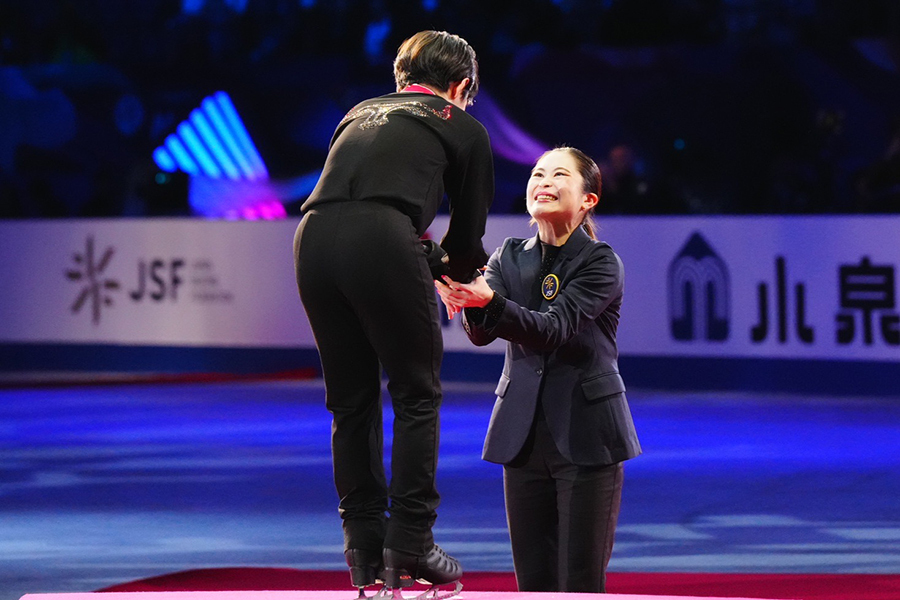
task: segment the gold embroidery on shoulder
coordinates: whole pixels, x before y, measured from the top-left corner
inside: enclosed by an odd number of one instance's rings
[[[424,103],[419,101],[409,101],[398,103],[377,103],[350,112],[342,119],[338,126],[339,127],[354,119],[365,117],[358,126],[361,130],[369,129],[386,124],[390,113],[401,110],[417,116],[425,118],[433,116],[448,121],[451,117],[451,109],[449,103],[442,111],[438,111]]]

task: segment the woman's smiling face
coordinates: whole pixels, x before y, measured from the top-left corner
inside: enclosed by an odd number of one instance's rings
[[[549,221],[561,224],[574,221],[576,228],[582,217],[582,209],[588,209],[592,204],[584,190],[584,183],[575,158],[566,150],[555,150],[544,155],[536,164],[528,181],[526,203],[529,214],[537,221]]]

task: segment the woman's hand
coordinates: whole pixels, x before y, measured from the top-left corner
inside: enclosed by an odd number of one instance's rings
[[[485,307],[493,297],[494,293],[483,276],[480,275],[468,284],[459,283],[446,276],[442,276],[443,283],[435,281],[435,286],[441,298],[447,309],[448,318],[452,319],[457,314],[465,307]]]

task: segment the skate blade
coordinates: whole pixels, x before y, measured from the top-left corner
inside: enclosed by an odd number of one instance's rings
[[[372,596],[366,597],[360,589],[360,598],[367,598],[370,600],[442,600],[460,595],[463,586],[460,581],[456,581],[454,590],[441,591],[438,585],[432,585],[432,587],[415,596],[411,595],[405,596],[402,593],[400,588],[390,588],[385,586],[378,592]]]
[[[460,595],[463,588],[461,581],[455,581],[455,589],[441,592],[436,584],[432,586],[432,587],[415,597],[414,600],[441,600],[454,597]]]
[[[382,586],[379,591],[370,596],[366,595],[364,587],[358,587],[359,593],[355,600],[387,600],[391,598],[390,592],[390,588],[386,586]]]

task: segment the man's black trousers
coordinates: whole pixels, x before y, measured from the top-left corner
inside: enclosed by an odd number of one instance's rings
[[[380,551],[384,546],[421,556],[434,544],[431,532],[440,498],[435,486],[439,439],[439,409],[442,397],[439,376],[443,346],[432,279],[419,238],[408,217],[393,207],[375,202],[348,201],[321,204],[303,217],[294,240],[296,274],[300,293],[320,356],[326,388],[326,406],[333,416],[332,443],[335,482],[343,524],[345,547]],[[388,488],[383,461],[381,386],[382,368],[387,378],[394,414],[391,478]]]

